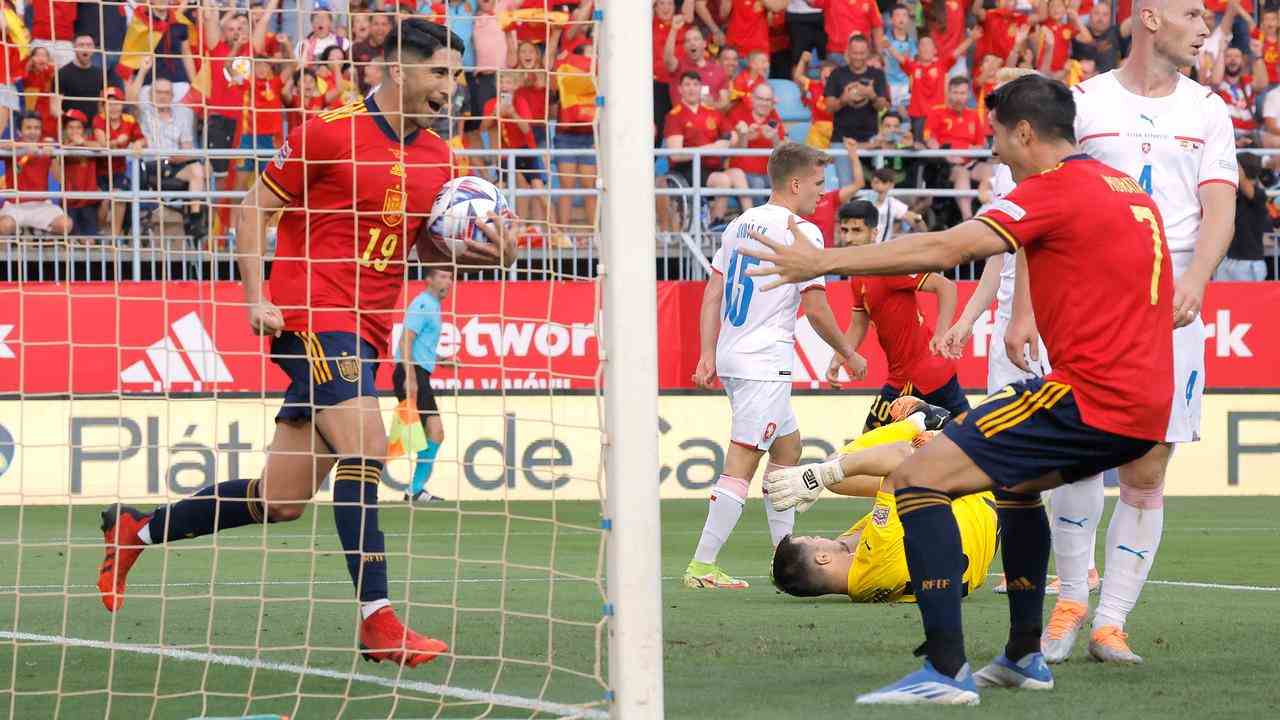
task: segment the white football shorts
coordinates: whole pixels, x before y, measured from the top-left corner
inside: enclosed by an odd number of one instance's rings
[[[768,451],[776,437],[788,435],[798,430],[798,424],[790,403],[792,387],[790,381],[763,381],[724,377],[722,383],[730,400],[732,419],[730,440],[734,443],[764,451]]]
[[[1202,410],[1202,401],[1205,384],[1205,353],[1206,329],[1202,319],[1198,315],[1192,324],[1173,330],[1174,381],[1172,404],[1166,438],[1166,443],[1193,442],[1200,440],[1199,430]]]

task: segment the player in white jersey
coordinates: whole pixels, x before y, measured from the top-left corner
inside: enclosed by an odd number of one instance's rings
[[[1119,469],[1120,497],[1107,530],[1105,572],[1100,603],[1095,613],[1089,651],[1097,660],[1127,663],[1142,662],[1128,646],[1123,626],[1146,581],[1162,535],[1164,478],[1174,443],[1198,441],[1201,399],[1204,387],[1204,326],[1199,316],[1206,285],[1231,242],[1238,175],[1232,126],[1224,103],[1213,91],[1179,74],[1178,67],[1193,64],[1209,33],[1203,0],[1134,0],[1132,52],[1121,68],[1092,78],[1076,86],[1076,134],[1083,152],[1134,177],[1153,197],[1161,213],[1171,255],[1174,277],[1174,392],[1166,442],[1141,459]],[[1087,594],[1068,596],[1067,586],[1080,587],[1082,566],[1062,559],[1083,554],[1084,535],[1060,533],[1060,518],[1090,516],[1090,527],[1102,512],[1101,489],[1077,485],[1054,493],[1054,552],[1063,589],[1041,642],[1047,661],[1066,660],[1087,614]]]
[[[772,152],[767,166],[773,190],[769,202],[746,211],[726,227],[712,264],[713,273],[705,288],[700,314],[701,356],[693,378],[698,387],[710,388],[718,375],[729,397],[732,415],[730,440],[723,471],[711,493],[708,515],[696,550],[682,580],[690,588],[746,589],[747,583],[728,574],[716,564],[718,553],[736,524],[745,504],[749,484],[765,451],[770,455],[767,472],[797,465],[802,451],[796,418],[790,404],[795,322],[801,306],[816,333],[843,357],[851,358],[846,367],[855,378],[865,376],[866,363],[846,341],[828,305],[823,278],[765,293],[758,292],[747,270],[761,263],[739,251],[744,247],[763,247],[751,235],[759,234],[781,243],[808,242],[823,248],[823,236],[816,226],[799,218],[813,213],[823,190],[825,166],[831,162],[825,152],[796,143],[784,143]],[[765,508],[773,546],[793,529],[795,509],[776,511],[766,501]]]

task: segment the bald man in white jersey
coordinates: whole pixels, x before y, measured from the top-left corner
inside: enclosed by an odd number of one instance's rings
[[[1199,316],[1206,285],[1232,240],[1237,174],[1232,126],[1225,105],[1213,91],[1178,73],[1179,66],[1193,65],[1210,31],[1203,0],[1134,0],[1131,54],[1121,67],[1076,85],[1076,137],[1083,152],[1132,176],[1154,198],[1164,221],[1174,276],[1174,394],[1166,442],[1142,458],[1119,469],[1121,492],[1107,532],[1105,573],[1089,646],[1090,655],[1103,662],[1140,663],[1143,659],[1129,648],[1123,626],[1147,578],[1162,535],[1164,479],[1174,443],[1198,441],[1203,388],[1205,327]],[[1093,528],[1102,513],[1101,484],[1083,483],[1054,490],[1052,527],[1056,567],[1062,582],[1061,593],[1041,641],[1046,660],[1051,663],[1067,660],[1088,612],[1087,565],[1089,534],[1062,531],[1083,517]],[[1018,312],[1023,304],[1017,300],[1007,339],[1016,346],[1035,337],[1034,320]],[[1153,275],[1161,265],[1159,256],[1153,257]]]

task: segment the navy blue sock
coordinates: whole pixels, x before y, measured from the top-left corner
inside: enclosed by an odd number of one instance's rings
[[[1039,494],[1020,494],[997,489],[995,493],[999,522],[1003,535],[1001,544],[1004,572],[1007,583],[1010,614],[1010,631],[1005,653],[1010,660],[1016,662],[1028,654],[1039,651],[1047,568],[1051,545],[1049,523]]]
[[[204,488],[191,496],[170,505],[160,506],[154,510],[148,526],[153,544],[202,536],[228,529],[263,522],[263,506],[259,496],[260,479],[246,480],[240,479],[220,483]]]
[[[338,536],[343,547],[350,576],[361,603],[385,599],[388,595],[384,536],[378,525],[377,493],[383,468],[383,462],[357,457],[350,457],[338,460],[333,486],[334,517]]]
[[[961,619],[961,605],[964,562],[960,535],[948,494],[920,487],[908,487],[895,491],[897,511],[904,529],[906,555],[913,591],[922,617],[926,639],[925,644],[916,650],[916,655],[925,655],[938,672],[954,677],[966,662]]]

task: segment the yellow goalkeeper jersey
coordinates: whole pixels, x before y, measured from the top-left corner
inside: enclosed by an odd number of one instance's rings
[[[903,601],[914,602],[915,598],[909,588],[909,576],[904,547],[904,532],[897,513],[894,495],[881,484],[872,510],[840,537],[846,537],[859,533],[858,543],[848,575],[848,594],[853,602],[870,603]],[[963,575],[965,591],[970,593],[982,585],[987,575],[997,547],[997,518],[993,494],[988,491],[954,500],[952,506],[960,531],[963,552],[968,562]]]

